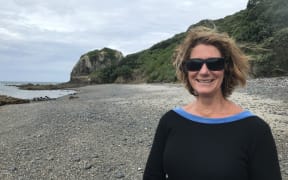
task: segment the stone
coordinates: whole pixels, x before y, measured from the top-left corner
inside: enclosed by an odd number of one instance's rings
[[[73,83],[90,83],[96,79],[98,78],[96,77],[92,78],[91,80],[90,74],[105,68],[113,65],[117,65],[123,58],[123,54],[119,51],[108,48],[102,48],[104,49],[91,51],[81,56],[80,58],[72,70],[70,78],[70,82]]]
[[[120,179],[125,177],[124,173],[120,172],[118,172],[115,174],[115,178]]]

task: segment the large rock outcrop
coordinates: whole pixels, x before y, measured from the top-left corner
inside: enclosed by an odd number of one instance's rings
[[[102,48],[104,49],[91,51],[81,56],[80,58],[74,67],[71,73],[70,80],[71,83],[101,83],[102,81],[102,77],[98,77],[102,75],[101,72],[105,70],[110,69],[116,66],[123,58],[123,54],[119,51],[108,48]]]

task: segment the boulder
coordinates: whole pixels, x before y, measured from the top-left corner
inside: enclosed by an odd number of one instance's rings
[[[70,78],[70,82],[75,83],[91,83],[92,79],[97,79],[97,72],[98,72],[106,68],[106,69],[112,66],[116,66],[123,58],[123,54],[119,51],[108,48],[102,48],[104,49],[91,51],[81,56],[80,58],[72,70]]]

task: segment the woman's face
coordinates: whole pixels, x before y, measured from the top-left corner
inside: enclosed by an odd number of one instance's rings
[[[204,96],[221,96],[223,97],[221,90],[221,85],[223,81],[224,75],[224,70],[213,71],[208,69],[206,64],[204,63],[199,71],[188,71],[188,79],[190,83],[190,84],[197,93],[199,97]],[[190,58],[198,58],[202,60],[204,60],[210,58],[218,58],[222,57],[221,53],[220,52],[216,47],[211,45],[199,44],[192,49],[190,56]]]

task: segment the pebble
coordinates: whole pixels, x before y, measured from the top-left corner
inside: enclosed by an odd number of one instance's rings
[[[15,166],[11,167],[8,169],[11,171],[17,171],[18,170],[17,167],[13,167]]]
[[[115,178],[120,179],[125,177],[125,174],[121,172],[117,172],[115,175]]]
[[[47,160],[50,161],[54,160],[54,156],[49,156],[48,155]]]
[[[90,163],[85,163],[84,169],[87,170],[91,169],[93,165]]]

